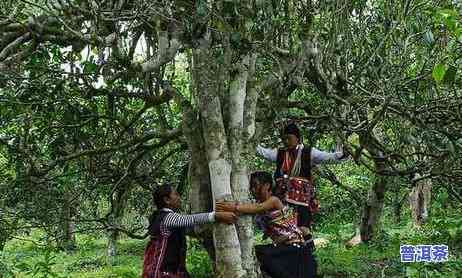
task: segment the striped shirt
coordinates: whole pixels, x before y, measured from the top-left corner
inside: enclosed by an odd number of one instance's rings
[[[168,212],[163,221],[161,225],[163,229],[184,228],[191,228],[195,225],[199,225],[209,223],[215,222],[215,212],[207,213],[202,213],[186,215],[177,213],[172,210],[167,208],[163,208],[162,211]]]

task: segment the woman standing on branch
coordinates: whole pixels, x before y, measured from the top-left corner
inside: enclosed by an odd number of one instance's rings
[[[289,123],[285,128],[283,132],[283,137],[286,147],[277,149],[270,149],[257,146],[257,153],[268,160],[276,162],[276,170],[274,176],[276,183],[276,188],[275,193],[279,198],[287,201],[296,211],[298,218],[298,225],[303,232],[306,239],[310,239],[312,237],[310,228],[313,222],[313,214],[319,210],[319,203],[315,195],[316,191],[313,183],[312,172],[313,166],[324,163],[331,163],[343,160],[347,155],[342,152],[328,153],[306,145],[302,143],[300,131],[295,123]]]
[[[316,262],[313,253],[312,245],[304,241],[302,232],[297,226],[297,218],[292,208],[288,206],[277,197],[272,195],[272,175],[266,172],[256,172],[251,175],[250,182],[250,190],[258,203],[240,204],[228,202],[220,202],[216,203],[216,211],[224,211],[233,212],[237,214],[257,214],[256,220],[259,227],[264,231],[264,236],[272,238],[273,244],[267,245],[259,245],[255,247],[257,257],[260,263],[261,270],[266,274],[273,278],[304,278],[316,276]]]
[[[159,211],[151,217],[149,228],[148,228],[151,239],[146,248],[144,256],[143,278],[183,278],[190,277],[186,269],[186,252],[187,248],[186,241],[186,229],[194,226],[208,223],[219,222],[230,224],[234,223],[237,219],[236,215],[231,212],[217,212],[203,213],[188,215],[177,213],[181,206],[181,200],[180,196],[173,186],[169,184],[164,184],[157,188],[153,195],[155,203]]]

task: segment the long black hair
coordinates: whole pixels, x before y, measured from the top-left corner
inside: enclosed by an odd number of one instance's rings
[[[157,208],[158,209],[154,211],[149,218],[149,226],[148,230],[149,230],[151,234],[153,229],[153,224],[159,214],[161,209],[166,207],[165,198],[170,196],[171,192],[174,190],[174,186],[170,183],[166,183],[156,187],[152,192],[152,195],[154,203]]]
[[[153,199],[156,206],[159,210],[167,206],[166,205],[164,198],[169,197],[171,193],[174,189],[174,186],[168,182],[157,187],[153,192]]]
[[[260,185],[269,184],[272,191],[273,191],[273,178],[271,174],[265,171],[255,171],[257,172],[253,172],[250,177],[250,187],[249,189],[251,190],[257,186]]]
[[[282,137],[284,137],[289,134],[295,135],[298,139],[301,144],[302,141],[301,134],[300,130],[296,124],[295,122],[289,122],[284,128],[282,132]]]

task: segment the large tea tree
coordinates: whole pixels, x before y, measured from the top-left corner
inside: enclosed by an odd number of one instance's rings
[[[435,6],[429,1],[407,1],[403,3],[356,1],[188,1],[30,1],[2,2],[0,57],[2,105],[2,149],[14,164],[14,187],[30,197],[36,191],[49,196],[51,205],[64,200],[70,205],[58,208],[60,215],[70,223],[61,232],[65,235],[81,210],[93,210],[84,206],[98,198],[107,199],[109,207],[94,211],[92,219],[107,229],[111,242],[109,250],[113,255],[115,238],[122,229],[121,219],[131,205],[126,204],[143,186],[173,175],[185,181],[185,170],[189,173],[191,210],[198,211],[210,210],[213,200],[223,200],[248,201],[247,158],[254,153],[254,144],[264,135],[272,134],[272,123],[284,117],[298,118],[335,136],[356,162],[365,165],[376,177],[364,205],[360,230],[362,240],[368,240],[374,235],[381,214],[388,176],[417,176],[421,179],[435,178],[443,182],[460,181],[461,100],[459,71],[460,17],[454,11],[461,8],[444,1]],[[234,226],[217,225],[213,232],[217,274],[221,277],[254,277],[258,274],[253,253],[253,230],[250,219],[244,217]],[[348,141],[349,134],[354,134],[356,139]],[[172,166],[161,161],[175,161]]]

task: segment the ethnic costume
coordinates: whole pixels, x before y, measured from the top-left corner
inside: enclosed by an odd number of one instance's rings
[[[313,249],[311,245],[305,243],[303,237],[301,230],[297,226],[297,218],[292,207],[285,206],[280,210],[275,210],[256,217],[257,225],[263,230],[266,237],[270,237],[273,240],[273,244],[265,245],[255,245],[256,255],[260,263],[261,269],[272,278],[300,278],[315,277],[317,265],[313,253]]]
[[[313,220],[313,214],[319,210],[319,203],[316,198],[315,193],[315,188],[312,181],[311,170],[311,148],[306,148],[301,144],[295,149],[291,150],[282,148],[278,150],[276,161],[277,165],[276,166],[275,178],[276,182],[276,195],[282,200],[284,200],[290,204],[296,209],[298,220],[298,226],[304,227],[308,229],[311,227]],[[309,230],[305,230],[307,234]]]
[[[214,213],[203,213],[191,215],[182,215],[174,212],[170,209],[164,207],[157,216],[152,219],[149,228],[151,239],[146,248],[144,255],[143,278],[186,278],[190,277],[186,269],[186,228],[190,228],[195,225],[208,223],[214,221]]]
[[[312,181],[312,175],[311,170],[314,165],[325,163],[334,163],[343,160],[345,156],[342,152],[331,153],[322,151],[312,147],[307,147],[300,143],[295,149],[289,150],[285,148],[275,149],[264,148],[257,145],[257,153],[264,158],[277,164],[275,173],[276,185],[276,194],[281,200],[285,200],[295,208],[298,214],[298,226],[309,228],[312,224],[313,220],[313,214],[319,210],[319,203],[315,197],[316,192],[315,187]],[[306,229],[304,232],[309,233]]]

